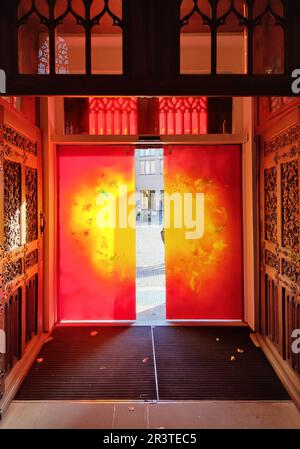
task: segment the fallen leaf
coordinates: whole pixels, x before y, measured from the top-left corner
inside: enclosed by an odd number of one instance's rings
[[[37,358],[36,360],[38,364],[39,362],[39,364],[43,362],[45,360],[42,358]]]
[[[143,362],[144,364],[148,362],[149,360],[149,358],[145,358],[144,360],[143,358]]]
[[[245,351],[242,349],[238,348],[237,351],[237,353],[243,354]]]
[[[231,356],[230,361],[236,361],[236,357],[235,356]]]
[[[91,337],[94,337],[98,335],[98,331],[92,331],[90,334]]]
[[[221,341],[220,338],[216,338],[216,341],[219,342]]]
[[[135,412],[135,407],[128,407],[129,412]]]

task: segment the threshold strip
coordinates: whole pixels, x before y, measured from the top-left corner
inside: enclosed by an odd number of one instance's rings
[[[151,326],[151,335],[152,343],[153,357],[154,367],[155,379],[156,391],[157,401],[161,400],[159,398],[158,380],[157,372],[156,357],[155,348],[154,337],[153,330],[153,326]]]

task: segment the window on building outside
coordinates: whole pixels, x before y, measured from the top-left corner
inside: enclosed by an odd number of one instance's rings
[[[145,174],[145,161],[140,161],[140,174],[143,175]]]
[[[148,160],[146,161],[145,162],[145,174],[148,175],[151,173],[150,161]]]
[[[164,161],[162,158],[160,161],[160,174],[164,174]]]
[[[151,161],[151,174],[154,174],[152,175],[156,174],[156,161]]]

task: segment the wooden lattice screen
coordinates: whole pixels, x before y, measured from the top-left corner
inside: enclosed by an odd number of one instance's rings
[[[261,312],[262,316],[261,327],[262,333],[296,372],[300,375],[300,356],[291,352],[292,340],[292,331],[300,328],[300,212],[299,208],[300,202],[299,166],[300,160],[300,134],[299,105],[271,120],[267,116],[274,111],[266,106],[267,119],[261,131],[261,221],[262,225],[261,234],[261,259],[262,263],[261,278]],[[279,115],[281,109],[287,102],[280,100]],[[269,99],[262,99],[261,102],[268,104]]]
[[[0,263],[0,331],[1,343],[0,368],[2,379],[10,370],[23,353],[26,345],[38,331],[40,327],[41,307],[39,303],[41,296],[42,239],[39,223],[42,205],[40,134],[38,129],[21,120],[19,113],[13,112],[11,107],[0,106]]]

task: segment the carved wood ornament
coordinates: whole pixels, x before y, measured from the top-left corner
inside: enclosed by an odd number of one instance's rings
[[[34,139],[25,135],[15,127],[5,122],[6,109],[0,105],[0,256],[0,329],[2,336],[5,335],[6,354],[0,353],[0,390],[0,398],[3,391],[3,377],[13,366],[17,359],[21,357],[26,343],[25,336],[26,322],[30,320],[31,328],[37,330],[37,319],[28,316],[30,309],[26,305],[29,301],[37,307],[38,301],[38,289],[25,289],[28,284],[39,275],[39,253],[42,247],[38,222],[38,216],[40,208],[39,186],[40,167],[39,136]],[[29,133],[38,136],[36,128],[28,124]],[[30,298],[26,295],[30,290]]]
[[[277,349],[283,358],[300,375],[299,356],[291,353],[292,335],[292,330],[300,328],[300,189],[299,177],[300,159],[300,124],[294,122],[295,109],[300,107],[296,105],[290,112],[291,122],[290,126],[282,130],[280,120],[269,121],[265,131],[268,135],[261,150],[261,202],[263,206],[261,210],[261,218],[263,230],[261,244],[264,249],[262,265],[261,292],[261,324],[262,332],[272,343]],[[268,137],[273,126],[273,137]],[[285,116],[285,123],[289,120]]]

